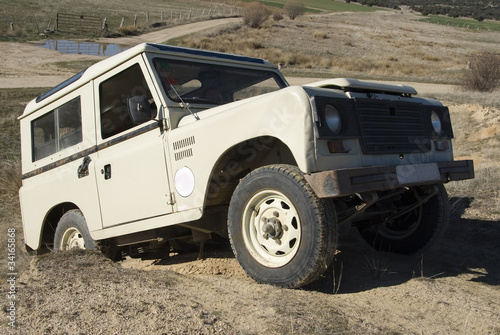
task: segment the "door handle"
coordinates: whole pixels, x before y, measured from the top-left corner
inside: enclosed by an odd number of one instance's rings
[[[77,173],[78,171],[78,178],[80,178],[85,177],[89,175],[89,170],[88,168],[91,161],[91,159],[89,156],[85,156],[82,163],[78,168]]]
[[[107,180],[111,178],[111,166],[110,164],[106,164],[102,170],[101,168],[101,174],[103,174],[104,175],[104,179]]]

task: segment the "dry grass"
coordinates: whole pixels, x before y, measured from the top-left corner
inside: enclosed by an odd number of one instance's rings
[[[136,35],[140,32],[139,31],[138,27],[132,26],[124,26],[120,27],[115,30],[118,35],[125,36]]]
[[[446,184],[450,196],[461,197],[473,197],[474,205],[470,212],[474,215],[495,220],[500,219],[500,192],[498,188],[500,181],[500,137],[500,98],[497,93],[471,93],[461,92],[456,95],[458,101],[449,103],[455,138],[453,144],[456,159],[473,159],[475,167],[475,179]],[[460,104],[460,101],[469,96],[469,104]],[[489,107],[481,102],[489,103],[498,107]]]
[[[21,167],[20,162],[16,160],[17,161],[8,161],[0,162],[0,197],[2,206],[13,208],[18,208],[18,192],[21,185]]]
[[[3,106],[0,112],[0,230],[5,236],[8,228],[16,228],[16,269],[20,272],[28,267],[29,259],[27,255],[21,252],[22,248],[22,232],[20,211],[18,193],[21,183],[20,144],[19,124],[17,117],[22,114],[26,103],[42,91],[39,89],[1,89],[0,96]],[[0,276],[4,276],[8,271],[5,270],[6,263],[0,261]],[[0,238],[0,250],[6,250],[7,238]]]
[[[326,32],[322,31],[314,31],[313,33],[313,37],[319,39],[324,39],[328,38],[328,34]]]
[[[277,23],[271,20],[264,22],[259,30],[246,27],[238,27],[232,31],[206,32],[188,36],[176,43],[180,45],[210,49],[265,58],[276,64],[281,63],[287,67],[284,74],[314,77],[320,76],[327,77],[345,76],[360,78],[371,78],[392,80],[404,77],[406,81],[416,81],[459,84],[470,56],[478,50],[494,50],[498,47],[493,41],[498,40],[500,33],[496,32],[471,31],[450,27],[441,27],[416,21],[419,17],[409,13],[391,12],[365,14],[355,13],[344,13],[336,15],[303,16],[294,20],[284,19]],[[258,49],[244,42],[253,39],[260,41]]]
[[[5,36],[9,38],[25,38],[27,35],[26,29],[21,27],[17,27],[13,29],[7,28],[9,29],[6,29],[0,30],[0,36]]]

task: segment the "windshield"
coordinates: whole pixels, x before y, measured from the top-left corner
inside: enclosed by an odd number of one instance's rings
[[[181,101],[195,103],[223,104],[278,90],[286,86],[282,79],[279,75],[272,71],[244,68],[227,65],[221,65],[157,58],[153,60],[154,66],[162,83],[164,90],[172,101],[181,102]]]

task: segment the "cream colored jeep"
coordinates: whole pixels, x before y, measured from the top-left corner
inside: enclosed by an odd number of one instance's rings
[[[436,101],[415,97],[417,91],[407,86],[378,84],[350,79],[334,79],[303,86],[290,86],[275,66],[262,59],[164,45],[142,44],[94,65],[31,101],[20,118],[22,147],[23,185],[20,191],[25,243],[29,249],[39,251],[78,248],[100,248],[108,254],[132,255],[158,248],[168,254],[169,250],[189,247],[190,242],[201,244],[212,236],[228,236],[237,259],[248,275],[257,281],[285,287],[298,287],[317,279],[331,262],[337,246],[339,227],[354,227],[373,248],[402,253],[419,252],[437,240],[446,228],[451,212],[443,182],[473,178],[472,161],[453,161],[451,141],[453,136],[448,109]]]

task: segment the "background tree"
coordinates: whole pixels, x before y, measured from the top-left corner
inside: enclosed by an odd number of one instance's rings
[[[305,6],[303,2],[299,0],[292,0],[287,3],[284,7],[284,8],[288,15],[291,20],[293,20],[297,17],[303,15],[305,11]]]

